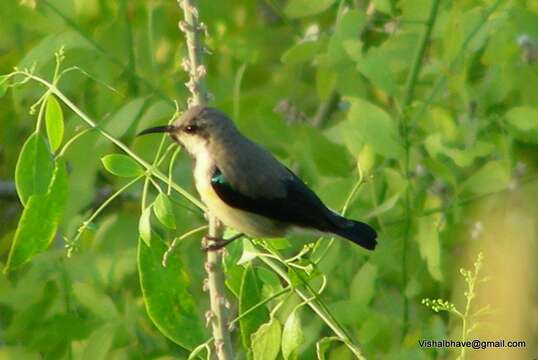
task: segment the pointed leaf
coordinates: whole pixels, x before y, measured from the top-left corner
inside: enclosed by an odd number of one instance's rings
[[[170,229],[175,229],[176,227],[175,218],[173,210],[172,205],[168,197],[164,193],[159,193],[155,200],[153,204],[153,209],[156,216],[163,225]]]
[[[151,236],[151,206],[150,206],[143,210],[143,211],[140,217],[139,222],[139,233],[140,237],[144,242],[147,246],[150,246]]]
[[[298,309],[295,309],[289,316],[285,323],[282,335],[282,353],[285,360],[297,358],[297,352],[299,348],[304,342],[304,336],[298,314]]]
[[[377,267],[368,262],[367,261],[360,269],[356,274],[353,279],[350,285],[350,297],[353,302],[354,307],[367,306],[372,299],[375,291],[375,286],[377,275]]]
[[[72,285],[72,291],[75,298],[80,304],[105,321],[112,321],[120,316],[114,303],[110,297],[104,293],[102,289],[99,289],[89,284],[80,282],[77,282]]]
[[[143,170],[141,166],[134,160],[130,157],[126,155],[120,154],[111,154],[104,156],[101,160],[105,168],[111,173],[118,176],[123,177],[135,177],[143,174]]]
[[[400,158],[403,154],[403,147],[399,141],[398,129],[396,124],[386,112],[379,107],[365,100],[358,98],[350,98],[351,106],[347,118],[347,124],[344,135],[344,139],[347,143],[359,141],[365,144],[369,144],[375,152],[388,158]],[[353,146],[348,145],[349,149],[353,149]]]
[[[161,265],[163,256],[167,248],[163,241],[154,233],[152,237],[151,247],[147,246],[141,239],[138,244],[138,263],[141,286],[147,313],[159,330],[170,339],[185,348],[191,350],[206,339],[201,319],[193,297],[189,291],[189,278],[178,252],[174,252],[169,255],[166,268]]]
[[[64,132],[64,121],[62,109],[59,103],[53,95],[49,95],[47,99],[45,118],[46,128],[50,146],[53,152],[57,150],[61,144],[63,138]]]
[[[243,273],[243,277],[240,290],[239,309],[240,314],[248,310],[263,300],[261,294],[261,284],[256,275],[254,268],[249,263]],[[240,327],[243,343],[246,348],[250,347],[251,334],[253,334],[261,325],[269,320],[269,312],[266,306],[260,306],[241,319],[240,320]]]
[[[252,336],[252,352],[254,360],[273,360],[277,358],[279,352],[281,339],[281,327],[280,322],[276,319],[272,318],[269,322],[262,325]]]
[[[47,249],[51,243],[56,233],[58,225],[62,217],[67,195],[67,175],[63,161],[58,161],[53,176],[49,190],[45,195],[33,195],[29,198],[18,225],[8,259],[5,270],[13,269],[23,264],[31,259],[34,255]]]
[[[538,108],[526,106],[519,106],[510,109],[505,115],[509,130],[518,140],[534,144],[538,144]]]
[[[44,195],[48,190],[54,167],[50,153],[45,141],[41,135],[37,133],[33,133],[26,141],[22,148],[16,165],[15,174],[15,181],[16,189],[22,204],[26,206],[28,198],[32,195]]]
[[[289,64],[287,65],[295,64],[303,62],[311,61],[314,56],[318,54],[321,50],[324,44],[320,41],[303,41],[293,46],[289,49],[282,55],[281,60],[284,64]]]
[[[107,355],[111,349],[116,334],[118,329],[118,326],[114,324],[108,324],[96,329],[90,336],[87,342],[82,355],[82,360],[103,360],[108,358]]]
[[[469,192],[475,194],[482,194],[499,191],[507,187],[510,180],[510,173],[497,161],[490,161],[483,166],[463,182],[462,188],[465,192]]]

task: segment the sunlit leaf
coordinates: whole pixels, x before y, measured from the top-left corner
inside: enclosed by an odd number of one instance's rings
[[[272,360],[276,359],[279,353],[281,338],[281,327],[280,322],[276,319],[272,318],[269,322],[262,325],[259,328],[252,336],[252,352],[254,360]]]
[[[87,342],[82,355],[82,360],[103,360],[108,358],[107,355],[111,349],[118,327],[116,324],[107,324],[95,330],[90,336]]]
[[[328,9],[336,0],[290,0],[284,9],[286,15],[291,18],[298,18],[302,17],[311,16],[319,13]]]
[[[139,219],[139,233],[140,237],[144,242],[147,246],[150,246],[151,236],[151,207],[146,207],[148,208],[144,209]]]
[[[440,155],[443,155],[452,159],[457,166],[463,167],[467,167],[473,164],[476,159],[487,156],[494,150],[494,146],[489,143],[477,140],[473,146],[463,150],[448,146],[442,143],[442,137],[440,133],[436,133],[428,136],[424,141],[425,147],[428,152],[433,157]]]
[[[108,321],[110,321],[120,316],[112,299],[101,290],[89,284],[80,282],[73,284],[73,294],[80,304],[102,319]]]
[[[282,334],[282,352],[284,359],[296,359],[299,347],[303,344],[304,340],[304,336],[301,324],[298,313],[298,308],[289,315],[284,325],[284,328]]]
[[[244,272],[240,290],[239,309],[239,313],[243,313],[263,300],[261,294],[261,284],[256,275],[254,268],[249,263]],[[253,334],[259,327],[262,324],[269,320],[269,313],[266,306],[260,306],[238,321],[240,322],[241,337],[245,347],[250,347],[251,334]]]
[[[512,134],[518,139],[522,141],[534,144],[538,144],[538,107],[520,106],[510,109],[505,115],[508,126]]]
[[[138,97],[140,98],[135,98],[127,102],[111,116],[107,118],[103,126],[105,130],[115,137],[121,137],[125,135],[130,128],[136,126],[136,124],[140,119],[146,108],[147,101],[148,101],[147,97]],[[99,141],[106,141],[106,139],[102,139]]]
[[[394,3],[390,0],[373,0],[373,4],[376,10],[380,12],[388,14],[392,14],[393,10],[393,6],[392,3]]]
[[[17,192],[21,201],[25,206],[28,199],[31,195],[43,195],[47,192],[54,168],[51,155],[45,141],[41,135],[37,133],[33,133],[26,141],[23,146],[19,155],[15,171],[15,181]]]
[[[369,262],[365,263],[355,275],[350,285],[350,297],[354,305],[359,306],[367,306],[369,302],[373,299],[377,277],[377,267]]]
[[[510,176],[506,168],[501,165],[498,161],[491,161],[487,163],[474,173],[461,185],[463,190],[475,194],[483,194],[502,190],[506,188],[510,179]]]
[[[152,238],[151,246],[147,246],[141,239],[138,243],[138,262],[140,281],[147,312],[155,325],[164,335],[179,345],[187,349],[192,349],[205,340],[204,329],[195,301],[189,290],[189,278],[178,252],[173,252],[169,255],[166,268],[162,266],[162,259],[167,247],[161,239],[154,234]]]
[[[440,217],[433,215],[426,217],[422,217],[418,219],[418,233],[416,238],[418,242],[421,257],[426,261],[428,271],[433,278],[438,281],[442,281],[443,279],[441,268],[441,247],[439,235],[439,228]],[[441,205],[440,199],[429,194],[425,202],[425,208],[435,208]]]
[[[51,35],[45,37],[29,50],[25,50],[25,55],[18,65],[19,68],[29,68],[35,63],[42,65],[53,59],[55,54],[60,48],[64,48],[66,51],[70,49],[94,49],[94,47],[86,38],[76,31],[64,31],[60,33]]]
[[[358,57],[362,57],[362,43],[359,36],[362,28],[366,25],[367,21],[366,15],[362,10],[354,9],[345,13],[338,22],[334,33],[329,40],[327,55],[332,64],[338,64],[347,59],[350,60]]]
[[[281,60],[284,63],[289,65],[304,62],[311,61],[314,56],[322,49],[323,45],[322,41],[306,41],[294,45],[294,46],[289,49],[282,55]]]
[[[6,265],[6,270],[15,268],[30,260],[34,255],[47,249],[53,240],[57,230],[58,225],[62,217],[67,196],[67,176],[64,162],[58,159],[49,188],[46,194],[42,195],[31,195],[20,218]]]
[[[331,141],[319,130],[309,126],[297,125],[293,127],[296,131],[297,135],[301,137],[302,141],[296,143],[296,151],[303,154],[306,162],[311,161],[319,171],[322,175],[341,176],[349,176],[349,171],[353,165],[352,160],[349,155],[344,146],[335,143]]]
[[[120,154],[111,154],[104,156],[101,160],[105,168],[111,173],[118,176],[123,177],[135,177],[141,175],[143,171],[142,167],[134,160],[130,157],[126,155]]]
[[[155,200],[153,204],[153,209],[156,216],[163,225],[170,229],[175,229],[176,227],[175,218],[173,210],[172,205],[168,197],[164,193],[159,193]]]
[[[351,106],[347,116],[347,130],[343,135],[345,140],[351,142],[355,142],[359,141],[370,145],[375,152],[386,157],[393,158],[400,158],[403,154],[403,148],[399,140],[397,124],[385,111],[371,103],[359,98],[350,98]]]
[[[383,90],[389,95],[396,96],[398,88],[390,67],[388,60],[381,50],[374,49],[366,55],[357,60],[357,69],[376,86]]]
[[[47,133],[49,141],[52,151],[56,151],[61,144],[63,138],[64,132],[64,121],[62,109],[59,103],[53,95],[49,95],[47,99],[46,109],[45,114],[45,120]]]

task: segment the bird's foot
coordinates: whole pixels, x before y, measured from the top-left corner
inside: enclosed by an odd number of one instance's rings
[[[222,247],[226,245],[226,241],[224,239],[207,235],[202,238],[201,248],[204,252],[220,250]]]
[[[209,251],[216,251],[220,250],[235,240],[243,236],[245,234],[239,234],[235,235],[229,239],[224,239],[207,235],[203,237],[201,249],[206,252]]]

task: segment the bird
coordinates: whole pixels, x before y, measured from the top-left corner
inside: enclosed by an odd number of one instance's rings
[[[205,250],[215,250],[221,248],[237,238],[245,235],[257,238],[270,238],[281,237],[296,229],[311,230],[317,233],[333,234],[348,240],[368,250],[374,250],[377,244],[377,233],[372,227],[365,223],[346,218],[329,209],[315,193],[293,172],[275,158],[268,150],[244,136],[225,113],[215,108],[203,105],[196,105],[191,107],[169,125],[153,127],[142,131],[137,135],[144,135],[154,133],[166,133],[185,150],[193,158],[193,175],[196,189],[210,213],[226,226],[239,231],[238,235],[226,240],[212,238],[215,242]]]

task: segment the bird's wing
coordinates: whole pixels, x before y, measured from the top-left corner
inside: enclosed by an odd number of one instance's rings
[[[331,229],[332,213],[322,202],[313,191],[308,188],[298,177],[288,170],[290,176],[283,180],[285,192],[283,194],[275,196],[266,196],[254,197],[246,195],[237,189],[227,180],[222,172],[216,167],[211,180],[211,185],[218,196],[229,206],[280,221],[303,227],[309,227],[324,231]]]
[[[284,196],[286,192],[286,181],[291,178],[289,170],[271,155],[272,154],[262,147],[246,138],[239,136],[231,138],[226,138],[217,140],[211,142],[211,153],[214,158],[215,165],[225,177],[227,183],[242,194],[252,197],[263,197]]]

